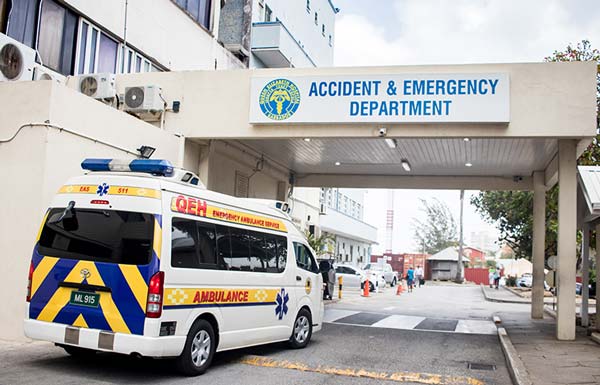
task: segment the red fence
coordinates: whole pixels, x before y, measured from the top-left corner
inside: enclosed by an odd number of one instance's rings
[[[489,272],[487,268],[465,268],[464,272],[465,278],[468,281],[473,282],[477,284],[485,284],[485,285],[489,284]]]

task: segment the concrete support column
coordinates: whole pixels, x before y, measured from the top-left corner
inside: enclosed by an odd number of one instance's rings
[[[557,266],[558,280],[557,326],[556,333],[558,340],[574,340],[576,329],[576,306],[575,302],[576,298],[575,288],[576,284],[576,260],[577,190],[576,167],[576,140],[565,139],[558,142],[558,162],[559,186],[558,209],[558,261]]]
[[[581,317],[581,323],[583,327],[589,326],[588,308],[589,302],[589,255],[590,233],[590,227],[588,223],[583,224],[582,251],[582,294]]]
[[[596,315],[596,330],[600,332],[600,292],[598,282],[598,278],[600,277],[599,273],[600,251],[600,224],[595,227],[596,233],[596,259],[595,263],[596,275]]]
[[[533,270],[533,277],[532,298],[531,317],[535,319],[542,319],[544,310],[544,284],[545,276],[544,272],[545,260],[545,211],[546,201],[545,196],[546,192],[545,188],[543,171],[537,171],[533,173],[534,194],[533,203],[533,232],[532,236],[533,242],[532,258]]]

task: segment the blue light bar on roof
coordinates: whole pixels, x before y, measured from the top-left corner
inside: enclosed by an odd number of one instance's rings
[[[109,171],[132,172],[137,172],[148,173],[156,175],[169,176],[173,175],[173,165],[168,160],[140,159],[130,160],[108,159],[98,159],[90,158],[84,160],[81,164],[82,169],[92,171]]]

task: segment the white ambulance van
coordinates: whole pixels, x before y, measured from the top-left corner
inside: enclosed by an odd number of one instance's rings
[[[312,333],[321,329],[323,316],[322,281],[314,255],[302,233],[293,225],[280,202],[270,207],[262,203],[209,191],[197,186],[198,178],[192,173],[173,168],[169,161],[144,159],[129,161],[102,159],[87,159],[81,163],[87,174],[73,178],[57,192],[43,220],[33,252],[29,273],[25,333],[29,338],[54,342],[72,355],[91,355],[99,351],[155,357],[175,357],[178,368],[186,375],[199,375],[208,368],[215,352],[287,340],[293,348],[303,348],[309,343]]]

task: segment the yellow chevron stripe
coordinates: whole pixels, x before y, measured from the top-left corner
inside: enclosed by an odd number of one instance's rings
[[[31,290],[31,297],[33,297],[49,273],[58,261],[58,258],[50,257],[43,257],[42,259],[35,269],[32,277]]]
[[[36,239],[36,243],[38,242],[41,236],[41,234],[45,224],[50,211],[48,210],[47,210],[44,216],[38,231]]]
[[[60,310],[66,306],[70,299],[71,289],[59,287],[55,292],[37,317],[38,320],[49,322],[53,322]],[[81,264],[85,262],[80,261],[72,269],[65,279],[65,282],[70,282],[81,283],[83,280],[80,275],[80,270],[85,267]]]
[[[106,293],[102,292],[100,295],[100,304],[103,314],[112,330],[111,331],[131,334],[129,329],[111,297],[111,293]],[[48,322],[53,322],[57,315],[69,302],[71,293],[73,289],[59,287],[39,314],[37,319]],[[87,280],[89,284],[101,286],[105,285],[94,263],[90,261],[79,261],[65,278],[65,282],[81,283],[83,280],[80,271],[85,268],[91,273]]]
[[[88,325],[84,318],[82,314],[80,314],[73,323],[72,325],[84,328],[88,328]]]
[[[162,242],[162,229],[158,220],[155,217],[155,220],[153,245],[153,247],[154,251],[159,259],[161,258]]]
[[[115,332],[131,334],[131,333],[123,318],[111,297],[111,293],[106,293],[102,292],[100,295],[100,304],[103,314],[111,328]],[[94,263],[93,262],[81,261],[77,265],[85,263],[87,269],[91,272],[90,276],[87,280],[91,285],[105,286],[105,285]]]
[[[148,289],[147,285],[137,266],[133,265],[118,265],[125,278],[143,312],[147,311],[146,310],[146,305]]]

